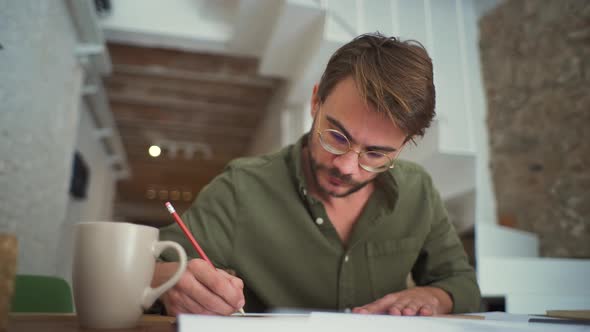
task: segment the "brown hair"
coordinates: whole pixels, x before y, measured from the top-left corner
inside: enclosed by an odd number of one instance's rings
[[[330,59],[320,81],[317,93],[319,100],[323,103],[336,84],[348,76],[352,76],[363,99],[375,107],[377,112],[386,114],[394,123],[398,127],[408,135],[407,140],[411,140],[416,136],[423,136],[426,128],[430,126],[431,121],[435,114],[435,90],[433,80],[432,62],[425,49],[418,41],[402,41],[394,37],[387,37],[377,32],[373,33],[360,35],[337,50]]]

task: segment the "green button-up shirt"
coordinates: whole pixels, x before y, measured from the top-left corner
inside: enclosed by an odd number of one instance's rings
[[[411,272],[416,284],[439,287],[450,294],[454,302],[453,313],[476,311],[479,307],[480,295],[474,272],[469,264],[461,243],[449,220],[443,204],[428,175],[419,165],[405,161],[397,161],[394,169],[379,175],[376,188],[357,221],[346,246],[342,243],[321,202],[308,195],[301,162],[302,147],[308,141],[305,136],[294,145],[289,146],[274,154],[232,161],[225,170],[203,189],[190,209],[184,213],[183,219],[216,267],[235,270],[245,284],[246,312],[258,312],[276,308],[296,308],[326,310],[341,310],[370,303],[390,293],[406,289],[406,276]],[[162,240],[172,240],[181,244],[189,256],[199,257],[177,225],[173,224],[162,229],[160,235]],[[163,255],[163,260],[175,260],[174,255]]]

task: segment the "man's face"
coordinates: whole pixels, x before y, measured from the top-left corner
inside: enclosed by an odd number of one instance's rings
[[[359,166],[358,161],[359,156],[356,152],[352,151],[339,155],[326,151],[321,145],[318,131],[329,129],[337,130],[345,135],[351,144],[352,149],[356,151],[375,151],[384,153],[392,159],[396,158],[406,138],[405,133],[394,125],[385,114],[378,114],[371,105],[366,105],[360,96],[352,78],[346,78],[337,84],[320,108],[320,104],[316,94],[317,89],[314,89],[314,95],[312,99],[312,115],[315,121],[310,135],[309,150],[309,160],[314,182],[321,193],[334,197],[345,197],[363,188],[374,180],[378,174],[366,170]]]

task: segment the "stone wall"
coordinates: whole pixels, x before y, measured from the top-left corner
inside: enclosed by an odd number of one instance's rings
[[[552,257],[590,257],[590,1],[578,0],[541,1],[531,0],[511,0],[503,2],[480,20],[480,44],[484,79],[488,101],[488,125],[490,136],[490,157],[499,217],[503,223],[539,235],[541,242],[541,255]]]

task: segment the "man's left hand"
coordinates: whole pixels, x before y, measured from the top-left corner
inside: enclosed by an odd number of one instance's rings
[[[354,308],[352,312],[363,314],[384,314],[410,316],[420,315],[421,316],[429,316],[443,314],[447,314],[452,311],[453,303],[451,297],[442,289],[434,287],[415,287],[399,292],[389,294],[378,300],[363,306]]]

